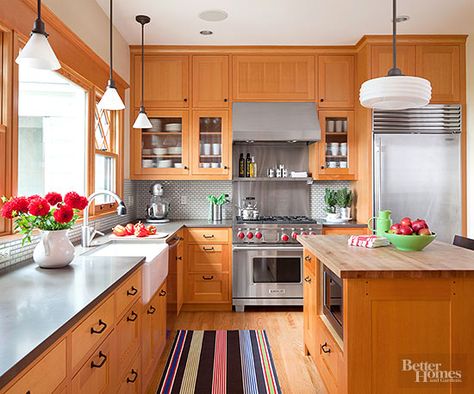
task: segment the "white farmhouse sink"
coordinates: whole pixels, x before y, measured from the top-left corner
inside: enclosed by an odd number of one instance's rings
[[[142,267],[142,284],[143,288],[142,295],[142,299],[145,304],[148,303],[154,294],[159,288],[168,275],[168,246],[166,243],[132,242],[128,243],[124,242],[110,242],[89,252],[85,254],[92,256],[145,257],[145,262]]]

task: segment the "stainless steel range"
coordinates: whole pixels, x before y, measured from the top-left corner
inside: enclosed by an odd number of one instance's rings
[[[322,226],[312,219],[305,216],[266,216],[253,220],[244,220],[238,216],[234,221],[233,230],[233,303],[236,311],[244,311],[246,305],[303,305],[303,248],[297,241],[297,235],[321,234]]]

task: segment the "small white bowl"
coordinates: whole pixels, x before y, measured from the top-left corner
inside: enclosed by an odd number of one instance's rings
[[[216,163],[214,162],[212,163],[211,164],[211,168],[220,168],[221,164],[220,163]]]
[[[179,147],[171,147],[167,148],[167,153],[170,154],[181,154],[182,152],[182,147],[178,146]]]
[[[201,163],[201,167],[204,168],[211,168],[211,163]]]
[[[177,132],[182,130],[182,125],[179,123],[170,123],[165,125],[165,131],[173,131]]]
[[[184,168],[184,167],[183,163],[181,163],[175,162],[174,165],[175,168]]]
[[[166,148],[154,148],[153,151],[154,154],[157,155],[164,155],[168,153],[168,149]]]
[[[158,160],[158,168],[171,168],[173,163],[172,164],[172,160]]]

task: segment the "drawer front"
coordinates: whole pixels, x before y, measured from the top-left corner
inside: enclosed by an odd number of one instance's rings
[[[192,228],[187,230],[188,240],[189,243],[229,243],[229,229],[204,228]]]
[[[140,367],[140,359],[138,353],[133,360],[131,364],[129,364],[124,373],[119,376],[121,376],[117,393],[122,394],[138,394],[141,392],[142,376],[142,371]],[[145,392],[145,390],[142,391]]]
[[[122,316],[136,300],[140,299],[142,289],[141,278],[141,268],[123,283],[115,293],[116,307],[116,317],[118,318]]]
[[[80,393],[111,393],[116,383],[114,380],[114,369],[116,366],[116,360],[114,360],[113,347],[114,334],[113,333],[99,345],[97,349],[90,358],[86,361],[72,380],[71,385],[73,394]]]
[[[194,303],[208,303],[227,302],[230,300],[229,293],[229,274],[203,273],[201,274],[188,274],[186,286],[187,302]]]
[[[72,341],[72,352],[71,350],[72,366],[74,370],[84,357],[100,342],[110,333],[114,323],[114,301],[113,297],[110,297],[102,304],[74,329],[71,335]]]
[[[203,244],[194,244],[188,246],[188,253],[187,266],[188,272],[212,272],[216,273],[227,272],[229,271],[229,245]]]
[[[116,329],[117,341],[117,357],[121,372],[131,362],[133,357],[139,349],[141,334],[142,315],[141,310],[142,306],[138,300],[125,314],[119,322]]]
[[[51,350],[8,390],[7,389],[6,394],[23,393],[52,393],[61,383],[66,377],[66,339],[63,339],[60,343]]]
[[[316,324],[316,346],[314,358],[319,371],[322,376],[324,381],[329,391],[334,393],[336,388],[341,385],[340,378],[339,380],[342,364],[342,352],[331,334],[322,321],[318,317]]]

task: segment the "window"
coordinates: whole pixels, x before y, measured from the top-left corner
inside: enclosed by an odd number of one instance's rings
[[[95,103],[95,121],[94,125],[95,129],[95,191],[102,190],[107,190],[116,192],[116,186],[118,153],[117,134],[116,132],[118,123],[116,111],[101,110],[98,106],[101,97],[96,94]],[[102,195],[95,198],[96,208],[102,211],[108,209],[113,208],[114,200],[109,196]]]
[[[87,102],[88,92],[58,73],[47,71],[42,71],[19,66],[18,123],[18,195],[44,194],[53,190],[62,193],[72,190],[84,195],[87,191],[86,185],[87,179],[87,153],[86,146],[88,106]]]

